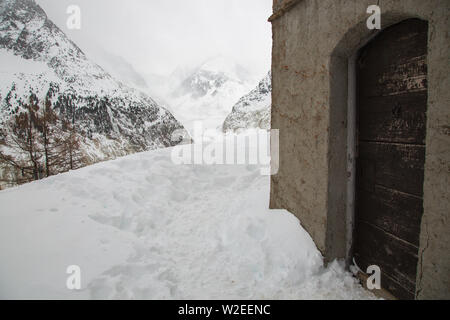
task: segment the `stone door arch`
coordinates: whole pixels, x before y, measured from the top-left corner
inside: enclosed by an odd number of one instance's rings
[[[369,265],[378,265],[381,270],[381,286],[398,299],[415,299],[421,218],[423,213],[423,195],[425,152],[427,97],[427,57],[428,25],[426,21],[415,19],[409,19],[385,29],[360,50],[356,62],[356,131],[356,172],[353,244],[353,257],[360,268],[365,271]]]

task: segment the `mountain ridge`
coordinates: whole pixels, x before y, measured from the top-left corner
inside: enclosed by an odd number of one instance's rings
[[[271,72],[269,72],[259,83],[255,88],[245,95],[234,105],[230,114],[226,118],[221,129],[225,132],[232,131],[236,131],[255,128],[266,129],[270,129],[271,94],[272,90],[271,81]]]
[[[251,88],[251,82],[247,71],[232,60],[221,56],[218,56],[203,62],[185,77],[176,87],[172,89],[169,95],[169,103],[176,116],[185,123],[187,129],[192,130],[195,122],[200,121],[203,123],[203,128],[214,129],[219,130],[225,118],[230,111],[232,105],[246,92]]]
[[[80,48],[72,41],[48,18],[44,10],[33,0],[4,0],[0,5],[0,53],[12,61],[11,54],[33,64],[44,64],[48,68],[36,73],[14,72],[13,68],[3,74],[0,83],[0,122],[4,122],[20,111],[21,107],[27,100],[30,92],[35,93],[41,100],[50,97],[53,108],[63,117],[69,117],[75,119],[82,134],[86,137],[86,149],[91,150],[91,159],[95,161],[135,152],[176,145],[182,140],[172,141],[172,133],[185,129],[169,111],[156,103],[152,98],[137,90],[129,87],[114,78],[97,64],[89,60]],[[102,144],[108,145],[102,149]]]

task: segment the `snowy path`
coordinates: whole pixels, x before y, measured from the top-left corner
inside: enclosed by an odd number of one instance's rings
[[[193,166],[172,164],[170,156],[171,148],[138,154],[96,165],[9,190],[0,191],[0,298],[31,298],[94,299],[98,298],[151,299],[362,299],[373,298],[336,262],[327,269],[322,268],[322,258],[311,239],[294,216],[283,210],[268,211],[269,177],[260,175],[258,166]],[[66,268],[70,265],[81,266],[82,288],[79,292],[66,289]]]

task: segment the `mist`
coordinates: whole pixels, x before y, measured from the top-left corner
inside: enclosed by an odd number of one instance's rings
[[[189,68],[217,55],[227,56],[246,68],[256,77],[263,77],[270,67],[271,41],[271,27],[267,19],[270,15],[272,0],[150,0],[77,0],[37,0],[38,4],[46,11],[50,19],[54,22],[94,61],[99,60],[104,52],[121,57],[131,64],[138,73],[168,75],[178,67]],[[81,30],[69,30],[65,24],[69,15],[66,12],[68,5],[78,5],[81,10]]]

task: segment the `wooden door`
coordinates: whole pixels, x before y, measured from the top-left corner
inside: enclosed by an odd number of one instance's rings
[[[357,150],[356,203],[354,242],[354,258],[361,269],[365,271],[368,265],[378,265],[381,269],[381,287],[399,299],[414,299],[415,293],[420,228],[423,211],[423,194],[426,124],[427,94],[427,22],[417,19],[408,19],[383,31],[360,51],[357,67],[357,90],[358,94],[357,125],[358,129]]]

